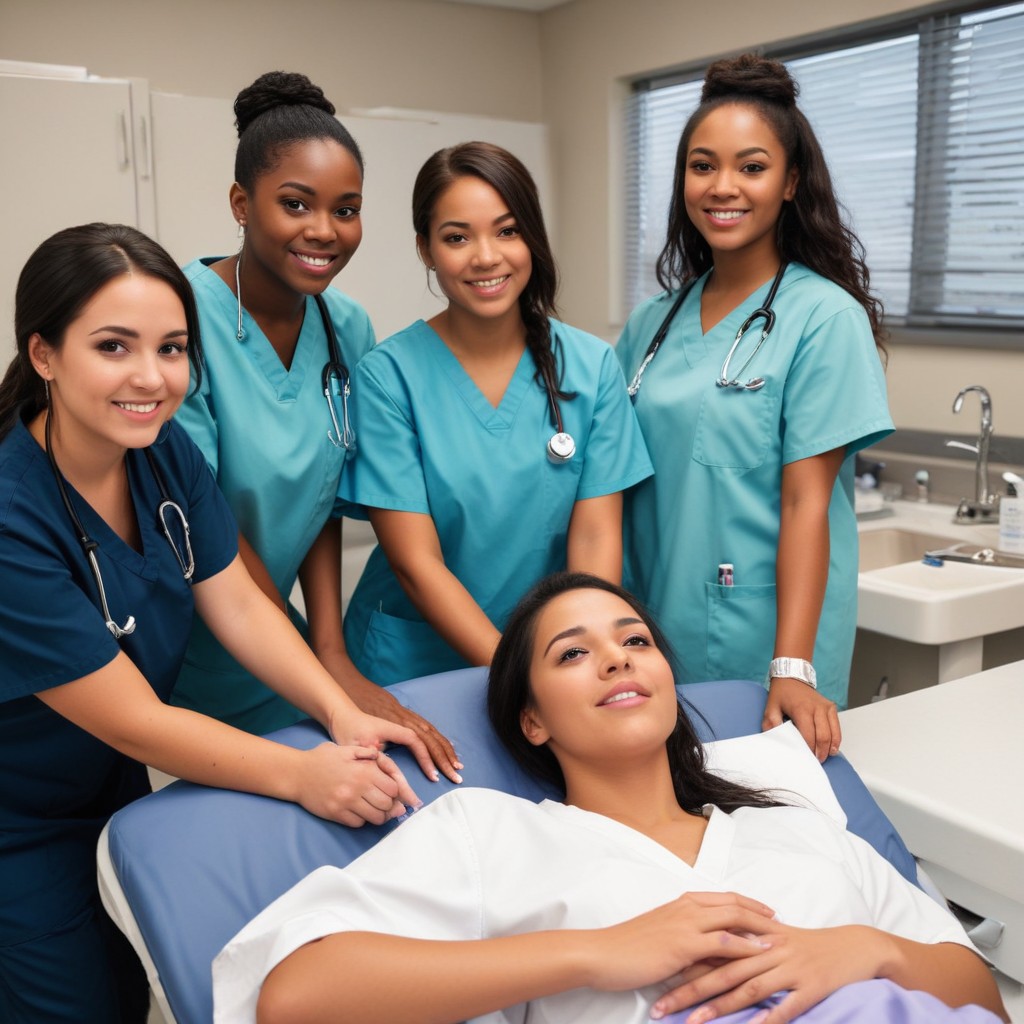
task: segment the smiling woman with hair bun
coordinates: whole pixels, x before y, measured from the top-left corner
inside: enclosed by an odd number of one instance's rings
[[[203,452],[239,522],[241,555],[264,590],[304,630],[315,653],[337,682],[363,710],[413,728],[424,739],[437,766],[454,778],[454,750],[429,723],[405,708],[358,672],[346,652],[341,623],[341,519],[332,517],[338,483],[355,456],[358,440],[351,437],[348,407],[359,395],[345,395],[350,380],[330,379],[331,398],[324,395],[326,365],[337,358],[347,372],[374,346],[374,334],[366,313],[356,302],[329,286],[355,254],[362,237],[363,156],[320,88],[302,74],[275,71],[263,75],[239,93],[234,106],[239,137],[229,203],[243,241],[236,255],[196,260],[185,269],[196,296],[207,352],[204,378],[177,416]],[[197,621],[173,701],[259,734],[296,722],[303,713],[261,685]],[[301,584],[308,625],[288,600],[297,579]],[[337,357],[331,355],[328,326],[337,337]]]

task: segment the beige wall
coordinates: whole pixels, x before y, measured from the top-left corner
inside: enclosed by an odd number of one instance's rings
[[[0,58],[83,65],[97,75],[146,77],[154,90],[232,98],[240,86],[271,67],[304,70],[340,108],[404,107],[549,123],[557,221],[552,227],[563,272],[562,310],[567,319],[612,340],[623,320],[619,264],[622,213],[620,107],[631,76],[841,26],[852,16],[845,0],[773,0],[722,0],[711,7],[688,0],[572,0],[541,15],[461,4],[397,0],[91,0],[0,0]],[[954,418],[949,410],[953,395],[964,384],[981,383],[993,391],[997,433],[1024,436],[1024,403],[1016,399],[1014,381],[1024,381],[1024,354],[900,345],[892,344],[889,374],[891,403],[898,426],[944,431],[970,432],[969,413]],[[914,0],[863,0],[856,8],[857,19],[882,17],[919,6]]]
[[[540,20],[529,13],[448,3],[405,0],[0,0],[0,58],[86,66],[90,72],[105,76],[147,78],[154,90],[217,97],[234,97],[242,86],[269,69],[300,70],[311,77],[340,109],[391,106],[528,121],[541,121]]]
[[[802,0],[721,0],[712,6],[689,0],[573,0],[542,15],[544,120],[549,124],[559,221],[559,260],[565,272],[561,303],[567,319],[609,339],[616,337],[623,318],[619,256],[622,212],[621,107],[630,79],[651,72],[839,27],[852,21],[880,18],[922,6],[914,0],[864,0],[853,7],[844,0],[821,0],[811,5]],[[892,410],[898,427],[965,433],[977,429],[974,407],[954,418],[950,407],[957,390],[967,384],[982,384],[992,392],[997,433],[1024,437],[1024,403],[1018,399],[1024,376],[1024,354],[900,345],[897,335],[891,346],[888,377]]]

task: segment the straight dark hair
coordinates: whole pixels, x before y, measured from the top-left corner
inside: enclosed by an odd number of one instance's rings
[[[649,613],[633,595],[620,586],[587,573],[559,572],[544,578],[521,600],[513,612],[498,645],[490,668],[487,701],[488,714],[492,728],[508,751],[522,768],[536,778],[565,793],[565,780],[557,759],[547,745],[537,746],[527,740],[521,728],[521,715],[533,702],[530,675],[538,616],[553,599],[572,590],[589,589],[601,590],[620,598],[630,606],[649,629],[655,645],[671,663],[671,650],[664,635]],[[703,747],[691,724],[681,698],[675,728],[665,743],[676,798],[681,808],[698,815],[709,802],[728,812],[745,806],[770,807],[781,805],[766,794],[725,780],[707,771]]]
[[[441,195],[460,177],[476,177],[491,186],[505,202],[531,255],[531,276],[519,299],[520,311],[526,331],[526,342],[535,363],[538,383],[548,386],[560,399],[574,399],[575,392],[562,392],[551,335],[549,318],[555,315],[558,274],[544,222],[536,183],[525,165],[512,153],[492,143],[472,141],[437,151],[425,163],[418,173],[413,189],[412,214],[414,228],[421,244],[429,242],[431,220]]]
[[[55,350],[61,347],[67,329],[97,292],[114,279],[134,271],[162,281],[170,286],[184,306],[188,338],[188,355],[194,371],[195,387],[199,386],[202,373],[202,350],[198,315],[191,286],[176,263],[160,245],[133,227],[117,224],[93,223],[65,229],[49,237],[33,252],[20,273],[16,289],[15,316],[16,353],[0,385],[0,440],[11,431],[19,415],[32,416],[46,407],[44,382],[33,367],[28,352],[30,338],[37,333]]]
[[[712,111],[729,104],[752,107],[772,130],[786,153],[787,170],[796,167],[799,177],[794,200],[784,202],[777,228],[778,247],[783,262],[799,262],[844,289],[861,304],[868,316],[877,348],[884,354],[883,304],[870,292],[870,277],[860,240],[844,222],[825,158],[815,132],[797,105],[798,86],[783,63],[752,54],[715,62],[707,69],[700,104],[685,124],[677,149],[666,242],[658,258],[656,273],[659,284],[667,291],[675,290],[684,282],[709,270],[714,265],[710,247],[685,212],[684,187],[690,141],[695,130]]]

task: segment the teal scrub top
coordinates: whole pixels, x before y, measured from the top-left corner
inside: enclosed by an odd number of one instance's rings
[[[361,397],[355,414],[361,454],[342,481],[339,498],[365,506],[432,515],[446,565],[500,630],[518,600],[540,577],[565,567],[569,521],[576,501],[625,490],[651,474],[651,466],[612,348],[601,340],[556,321],[550,321],[564,391],[576,391],[576,398],[559,402],[566,431],[573,436],[578,450],[570,461],[555,466],[545,452],[554,430],[546,390],[536,381],[533,357],[525,351],[498,407],[494,409],[435,331],[421,320],[377,347],[357,365],[353,385]],[[405,593],[379,547],[374,550],[353,595],[345,619],[345,638],[350,657],[365,675],[382,685],[467,664],[423,619]]]
[[[655,476],[627,495],[624,522],[626,582],[652,610],[675,650],[680,682],[739,678],[763,681],[773,654],[776,624],[776,567],[783,465],[845,446],[846,453],[829,507],[831,564],[813,658],[820,692],[845,707],[856,624],[858,546],[853,494],[853,453],[892,433],[882,367],[865,311],[851,295],[800,264],[788,266],[774,304],[775,328],[742,377],[763,376],[768,383],[757,392],[717,387],[715,381],[741,323],[767,298],[767,283],[705,335],[700,324],[700,297],[706,277],[694,285],[644,376],[634,404],[655,468]],[[662,294],[641,304],[630,316],[616,350],[628,381],[632,379],[676,295]],[[747,334],[729,369],[734,377],[760,334],[761,320]],[[718,564],[734,563],[734,586],[718,585]]]
[[[243,308],[243,340],[237,340],[237,302],[231,290],[208,266],[213,260],[196,260],[185,268],[199,308],[205,363],[200,389],[187,397],[176,417],[201,449],[237,519],[240,530],[262,560],[282,597],[288,600],[302,562],[331,514],[347,452],[327,440],[332,424],[322,388],[322,370],[328,359],[328,339],[314,298],[307,298],[304,320],[291,366],[287,370],[257,323]],[[172,702],[207,714],[257,734],[280,728],[305,716],[249,674],[218,643],[200,619],[196,620]],[[372,326],[362,306],[330,287],[323,294],[336,332],[342,359],[350,371],[375,342]],[[293,620],[302,628],[300,613],[290,607]]]

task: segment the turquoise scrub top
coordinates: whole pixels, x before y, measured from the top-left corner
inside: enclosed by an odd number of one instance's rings
[[[533,357],[525,351],[498,407],[493,408],[436,332],[421,320],[377,347],[358,364],[353,383],[361,398],[355,414],[361,454],[342,481],[339,498],[365,506],[432,515],[446,565],[500,630],[519,598],[542,576],[565,567],[569,521],[576,501],[623,491],[651,474],[651,466],[612,348],[601,340],[556,321],[550,321],[564,391],[577,391],[576,398],[559,402],[566,431],[573,436],[578,450],[570,461],[555,466],[547,457],[546,446],[554,431],[546,391],[536,380]],[[379,547],[374,550],[353,595],[345,619],[345,639],[350,656],[364,674],[381,685],[467,665],[463,658],[435,633],[409,600]]]
[[[243,310],[244,339],[237,340],[237,302],[231,290],[209,267],[214,259],[194,261],[185,268],[198,304],[205,359],[201,387],[189,395],[176,416],[202,451],[238,521],[240,530],[261,558],[283,599],[289,599],[300,565],[331,514],[347,453],[327,440],[332,424],[322,388],[322,370],[328,359],[327,336],[314,298],[307,298],[303,324],[291,366],[287,370],[257,323]],[[172,702],[207,714],[256,734],[288,725],[305,716],[254,678],[221,647],[201,620],[196,620]],[[350,371],[375,342],[372,327],[363,307],[331,287],[324,294],[343,360]],[[300,628],[305,624],[292,606],[289,613]],[[342,401],[336,398],[339,420]]]
[[[845,446],[846,453],[829,507],[830,566],[814,654],[820,692],[845,707],[856,622],[858,547],[853,492],[853,453],[892,433],[882,367],[865,311],[851,295],[800,264],[789,265],[774,303],[775,328],[741,379],[763,375],[768,383],[758,392],[716,387],[715,381],[741,323],[767,298],[768,283],[704,335],[700,321],[700,297],[706,277],[691,290],[645,375],[634,405],[655,467],[655,476],[626,496],[624,527],[627,584],[648,604],[675,649],[680,682],[740,678],[763,681],[773,654],[776,624],[776,567],[783,465]],[[616,350],[627,378],[631,381],[675,296],[662,294],[641,304],[630,317]],[[733,359],[729,375],[735,376],[760,333],[759,320]],[[734,586],[718,585],[718,564],[734,563]]]

